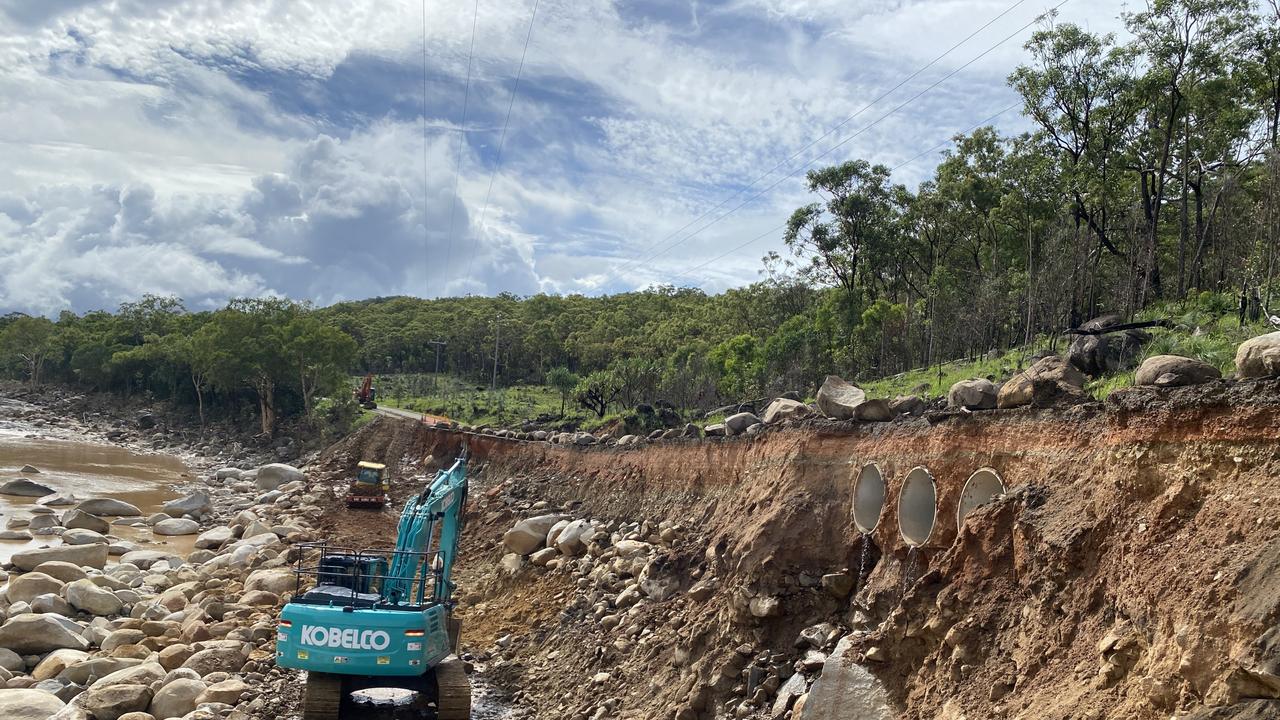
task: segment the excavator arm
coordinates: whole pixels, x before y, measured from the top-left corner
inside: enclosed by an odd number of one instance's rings
[[[400,517],[395,550],[382,593],[386,601],[394,604],[414,602],[421,605],[426,598],[422,597],[425,582],[415,583],[415,578],[425,581],[427,571],[435,574],[432,602],[445,603],[450,601],[454,588],[452,574],[462,530],[467,492],[466,464],[467,452],[465,447],[463,453],[448,470],[439,470],[433,480],[422,492],[407,501]],[[416,583],[419,589],[419,598],[412,597],[412,590]],[[438,544],[435,544],[437,523],[439,525]],[[426,562],[434,553],[434,563]]]

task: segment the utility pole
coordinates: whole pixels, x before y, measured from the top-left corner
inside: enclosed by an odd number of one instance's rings
[[[493,371],[491,385],[491,392],[496,392],[496,379],[498,368],[500,329],[502,318],[501,314],[497,314],[495,321],[495,347],[493,365]]]
[[[438,384],[438,377],[440,369],[440,356],[441,348],[447,344],[445,341],[428,341],[428,344],[435,346],[435,352],[436,356],[435,361],[435,371],[433,377],[433,384],[438,392],[439,389]]]

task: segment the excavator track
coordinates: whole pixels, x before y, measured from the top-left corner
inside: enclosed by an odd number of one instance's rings
[[[471,720],[471,688],[461,660],[455,656],[451,656],[436,667],[434,671],[436,683],[437,720]]]
[[[344,676],[328,673],[308,672],[303,697],[303,720],[339,720],[342,702],[345,694],[344,690],[345,680]]]

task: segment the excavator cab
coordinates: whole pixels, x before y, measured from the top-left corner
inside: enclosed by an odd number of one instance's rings
[[[320,544],[300,545],[296,593],[280,614],[276,646],[276,665],[307,671],[302,720],[337,720],[341,717],[380,718],[422,717],[437,720],[470,720],[470,685],[456,651],[460,623],[452,617],[454,584],[451,577],[461,532],[467,492],[465,453],[449,469],[439,471],[429,486],[407,501],[399,522],[395,549],[353,549]]]
[[[351,508],[364,507],[382,508],[389,503],[389,481],[386,466],[382,464],[365,461],[361,461],[358,465],[356,477],[351,481],[346,498],[346,505]]]

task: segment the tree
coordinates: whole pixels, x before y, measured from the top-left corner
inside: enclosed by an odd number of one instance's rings
[[[1062,166],[1063,191],[1069,203],[1078,238],[1092,237],[1097,245],[1077,267],[1072,268],[1073,277],[1095,276],[1104,252],[1115,258],[1128,259],[1116,235],[1116,223],[1126,198],[1121,162],[1127,139],[1138,110],[1132,88],[1134,81],[1134,54],[1131,49],[1117,46],[1113,35],[1095,35],[1073,24],[1062,24],[1036,32],[1024,47],[1032,54],[1033,62],[1019,67],[1009,76],[1009,83],[1023,98],[1025,112],[1036,122],[1056,150]],[[1072,287],[1081,289],[1072,300],[1072,325],[1082,322],[1085,310],[1093,305],[1093,296],[1097,288],[1078,280]],[[1093,259],[1092,272],[1088,269],[1089,259]]]
[[[560,393],[562,402],[560,416],[564,418],[567,399],[573,394],[580,381],[579,377],[566,368],[562,367],[556,367],[547,372],[545,381]]]
[[[890,171],[885,165],[872,165],[864,160],[854,160],[835,166],[810,171],[806,176],[809,190],[828,198],[825,203],[813,203],[797,209],[788,220],[784,240],[796,256],[808,262],[801,269],[805,276],[816,282],[838,286],[849,296],[851,307],[856,305],[861,286],[871,288],[874,267],[870,257],[884,253],[893,240],[900,208],[897,203],[896,188],[889,183]]]
[[[56,329],[52,321],[43,317],[21,316],[9,323],[0,334],[0,349],[3,353],[20,361],[24,366],[30,385],[34,388],[40,384],[42,369],[48,357],[57,351],[56,336]]]
[[[763,362],[760,344],[753,335],[743,334],[730,339],[716,346],[709,354],[709,360],[718,373],[720,389],[723,395],[731,399],[743,399],[760,392]]]
[[[327,384],[332,387],[340,382],[343,371],[351,366],[356,353],[356,345],[353,339],[335,328],[324,323],[313,315],[300,314],[288,321],[282,329],[283,351],[288,357],[296,374],[304,403],[304,413],[309,420],[313,415],[313,398],[318,388]]]
[[[581,380],[575,389],[575,397],[582,406],[602,418],[606,415],[609,406],[616,401],[621,392],[621,386],[617,379],[612,373],[603,370],[594,372]]]
[[[630,407],[646,400],[652,400],[661,376],[661,372],[656,362],[649,359],[635,357],[615,361],[609,365],[609,370],[617,382],[619,390],[619,398],[625,406]]]

